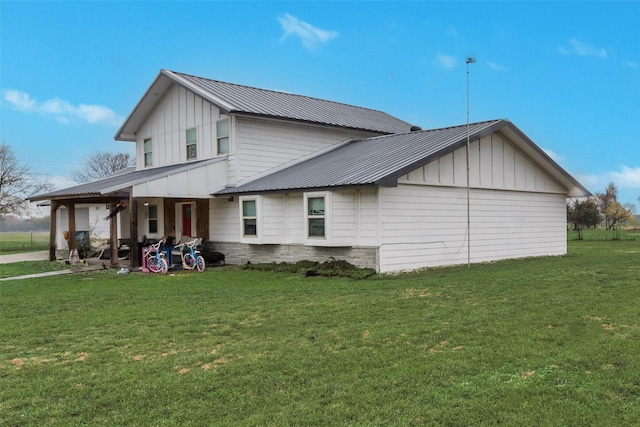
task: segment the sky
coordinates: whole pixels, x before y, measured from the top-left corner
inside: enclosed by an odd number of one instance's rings
[[[640,1],[603,2],[371,1],[44,1],[0,1],[0,137],[36,178],[49,180],[57,189],[74,185],[70,178],[86,157],[98,151],[134,153],[134,143],[114,141],[114,135],[162,68],[222,81],[299,94],[380,110],[426,129],[465,124],[467,117],[467,78],[470,122],[506,118],[515,125],[593,193],[603,192],[610,181],[616,184],[620,203],[640,204]],[[471,55],[477,62],[465,64]]]

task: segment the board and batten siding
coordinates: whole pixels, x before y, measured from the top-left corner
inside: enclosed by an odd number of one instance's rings
[[[144,140],[151,137],[152,143],[153,168],[154,167],[186,162],[186,129],[197,128],[197,159],[205,159],[217,156],[216,123],[221,117],[219,109],[204,99],[178,85],[173,85],[165,94],[153,111],[137,132],[136,143],[136,149],[137,169],[144,169]]]
[[[471,262],[480,262],[511,258],[566,254],[566,190],[499,133],[494,133],[470,144],[470,220]],[[380,271],[385,272],[466,263],[468,259],[466,164],[466,150],[463,148],[440,158],[398,179],[398,188],[384,188],[380,190],[381,224]]]
[[[469,157],[469,174],[471,187],[490,189],[519,190],[530,192],[546,192],[562,194],[566,194],[567,190],[524,154],[508,139],[496,132],[470,144]],[[409,183],[457,186],[466,186],[466,149],[462,148],[413,171],[397,181],[401,183]]]
[[[324,149],[330,146],[347,140],[367,137],[372,135],[361,132],[272,120],[244,117],[235,117],[235,152],[229,156],[229,182],[234,183],[299,159],[310,154]]]

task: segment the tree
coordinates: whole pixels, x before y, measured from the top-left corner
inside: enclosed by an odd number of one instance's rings
[[[609,226],[608,227],[609,230],[613,230],[617,229],[618,225],[630,219],[634,216],[635,210],[635,205],[628,203],[622,205],[616,201],[610,205],[605,212],[605,217],[607,218]]]
[[[6,145],[3,141],[0,145],[0,216],[11,214],[19,216],[28,213],[28,198],[36,194],[42,193],[52,190],[52,184],[34,178],[29,172],[29,166],[19,164],[10,146]]]
[[[633,216],[635,211],[635,206],[629,203],[622,205],[617,200],[617,188],[613,182],[608,184],[608,185],[604,193],[597,194],[598,202],[600,211],[605,221],[605,226],[607,230],[615,230],[619,224],[625,222]]]
[[[72,174],[73,179],[79,183],[85,183],[106,177],[128,167],[135,165],[135,158],[127,153],[119,153],[97,152],[86,157],[83,162],[81,167],[75,170]]]
[[[613,182],[610,182],[606,188],[604,193],[597,193],[596,196],[598,200],[598,206],[602,214],[605,221],[605,227],[608,231],[610,228],[609,219],[606,213],[610,206],[617,201],[617,188]]]
[[[569,201],[567,205],[567,218],[568,222],[573,223],[574,231],[578,231],[578,239],[582,241],[582,230],[586,227],[593,227],[597,226],[601,219],[597,204],[595,200],[591,198],[587,199],[580,199],[576,198]]]

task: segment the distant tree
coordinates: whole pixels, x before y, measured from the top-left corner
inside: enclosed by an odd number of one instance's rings
[[[590,227],[595,227],[600,223],[601,219],[600,213],[597,204],[595,200],[591,198],[587,199],[580,199],[576,198],[570,200],[567,205],[567,218],[568,222],[573,224],[573,229],[578,232],[578,239],[582,241],[582,229]]]
[[[608,230],[613,230],[617,229],[619,225],[634,217],[635,211],[635,207],[633,204],[627,203],[623,205],[616,201],[609,206],[605,212],[605,218],[607,218],[608,224]]]
[[[617,188],[613,182],[610,182],[606,188],[604,193],[595,193],[598,201],[598,206],[603,217],[605,222],[605,227],[608,231],[610,228],[609,219],[606,213],[610,206],[614,204],[617,200]]]
[[[19,216],[28,214],[28,203],[27,199],[33,195],[46,192],[52,190],[52,185],[48,183],[33,177],[28,166],[19,164],[10,146],[6,145],[3,141],[0,145],[0,217],[11,214]]]
[[[622,223],[633,217],[635,212],[635,206],[629,203],[622,205],[617,200],[617,188],[613,182],[610,182],[604,192],[597,194],[599,209],[605,221],[605,228],[608,230],[615,230]]]
[[[75,170],[72,174],[73,179],[79,183],[84,183],[100,179],[113,174],[128,167],[135,165],[135,158],[127,153],[118,153],[96,152],[86,157],[83,161],[82,166]]]

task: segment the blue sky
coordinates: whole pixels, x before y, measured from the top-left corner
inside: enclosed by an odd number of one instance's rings
[[[45,2],[0,0],[0,40],[1,138],[33,172],[60,187],[72,185],[68,178],[86,156],[97,151],[134,152],[132,143],[113,141],[114,134],[162,68],[219,80],[322,98],[382,110],[426,129],[466,123],[466,56],[474,54],[478,62],[470,65],[470,121],[508,118],[592,192],[602,192],[611,180],[618,186],[620,202],[640,205],[640,17],[640,2],[491,2],[365,1],[231,2],[165,1]]]

